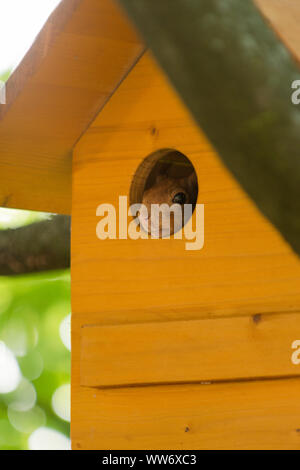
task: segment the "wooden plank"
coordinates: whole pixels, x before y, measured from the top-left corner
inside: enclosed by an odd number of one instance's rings
[[[158,386],[108,390],[82,388],[80,395],[73,396],[73,406],[77,411],[73,415],[72,435],[73,449],[241,449],[300,449],[300,435],[299,431],[300,415],[299,399],[300,379],[281,380],[203,385]]]
[[[84,326],[81,332],[81,386],[120,386],[138,384],[185,382],[271,377],[293,376],[300,374],[300,370],[291,361],[292,350],[291,345],[297,335],[297,329],[300,337],[300,314],[255,316],[249,317],[191,321],[164,322],[107,326]]]
[[[7,105],[0,105],[0,206],[12,207],[61,213],[70,213],[71,205],[71,171],[72,149],[74,145],[143,51],[144,47],[129,23],[113,0],[63,0],[51,16],[38,36],[29,52],[7,82]]]
[[[81,384],[87,386],[104,386],[217,380],[296,375],[299,371],[291,361],[291,346],[300,323],[299,314],[255,316],[248,317],[192,321],[164,322],[107,326],[86,326],[82,328],[81,357]]]

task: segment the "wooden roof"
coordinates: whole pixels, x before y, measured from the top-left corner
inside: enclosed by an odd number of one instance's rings
[[[114,0],[63,0],[51,16],[38,36],[29,52],[7,82],[7,104],[0,107],[0,206],[38,210],[61,213],[70,213],[71,201],[71,162],[72,148],[144,51],[144,46],[124,14]],[[258,5],[296,56],[300,58],[300,37],[298,33],[298,25],[300,21],[300,5],[293,0],[255,0]]]
[[[63,0],[51,16],[38,36],[26,56],[7,82],[7,104],[0,107],[0,206],[38,210],[61,213],[69,213],[71,205],[71,149],[141,54],[144,47],[126,18],[112,0]]]

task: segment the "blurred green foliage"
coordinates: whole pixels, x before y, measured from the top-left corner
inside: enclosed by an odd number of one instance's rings
[[[2,72],[0,75],[0,80],[4,82],[6,82],[10,75],[10,71],[4,71],[6,72]]]
[[[8,228],[16,228],[33,223],[38,221],[47,219],[51,217],[51,214],[46,213],[42,213],[31,211],[20,210],[1,208],[0,219],[0,230],[4,230]]]
[[[69,420],[68,413],[69,401],[68,386],[59,390],[67,390],[67,396],[62,393],[56,393],[57,403],[53,407],[53,397],[58,388],[70,383],[70,352],[68,348],[68,332],[64,327],[68,322],[68,317],[70,313],[70,272],[62,271],[20,276],[0,277],[0,367],[5,368],[5,361],[1,360],[1,346],[5,346],[13,354],[21,372],[21,376],[18,386],[8,393],[1,393],[1,377],[11,371],[0,369],[0,449],[28,449],[28,440],[33,431],[41,427],[47,427],[57,431],[69,437]],[[50,216],[47,214],[31,213],[27,211],[13,211],[6,209],[0,209],[0,229],[10,228]]]

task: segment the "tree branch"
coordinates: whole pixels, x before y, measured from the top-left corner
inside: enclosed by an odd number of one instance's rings
[[[57,215],[48,220],[38,222],[19,228],[0,231],[0,275],[12,275],[44,271],[49,270],[66,268],[70,266],[70,216]]]
[[[136,24],[163,68],[195,118],[217,150],[224,162],[261,210],[279,230],[295,251],[300,255],[300,152],[299,109],[291,102],[292,82],[299,77],[299,68],[288,51],[267,24],[251,0],[165,0],[161,1],[145,0],[120,0]]]

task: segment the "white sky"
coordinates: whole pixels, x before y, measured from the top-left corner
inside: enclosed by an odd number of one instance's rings
[[[12,68],[15,68],[22,59],[50,14],[60,2],[60,0],[0,0],[0,73]]]

